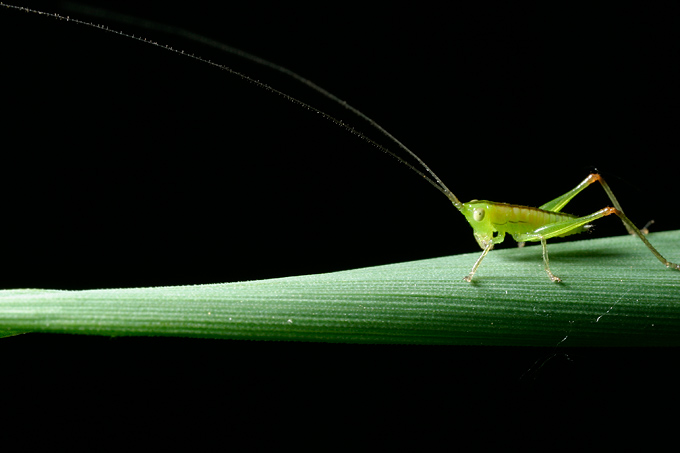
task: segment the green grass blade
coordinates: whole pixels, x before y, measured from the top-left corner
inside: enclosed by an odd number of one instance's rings
[[[540,247],[532,246],[492,251],[481,267],[472,285],[462,281],[478,254],[469,254],[325,274],[236,283],[190,286],[74,291],[28,290],[0,290],[0,335],[25,331],[117,336],[132,335],[335,342],[518,345],[680,345],[680,273],[663,267],[636,237],[624,236],[549,245],[552,270],[565,281],[561,284],[550,283],[543,270]],[[651,234],[648,238],[667,257],[676,261],[680,258],[680,231]]]

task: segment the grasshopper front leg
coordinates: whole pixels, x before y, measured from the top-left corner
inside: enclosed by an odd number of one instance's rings
[[[467,282],[471,282],[473,277],[477,270],[483,259],[492,248],[493,248],[494,244],[493,242],[489,242],[484,249],[480,257],[478,258],[470,272],[467,276],[465,276],[463,280]]]

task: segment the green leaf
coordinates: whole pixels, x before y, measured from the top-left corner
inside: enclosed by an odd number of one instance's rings
[[[564,280],[560,285],[550,282],[543,269],[540,247],[532,246],[492,251],[486,258],[472,284],[462,281],[479,254],[469,254],[324,274],[246,282],[190,286],[76,291],[32,290],[0,290],[0,333],[43,332],[118,336],[127,335],[204,337],[211,338],[379,343],[522,345],[646,345],[680,345],[680,272],[663,267],[636,237],[622,236],[549,245],[552,271]],[[677,262],[680,257],[680,231],[651,234],[648,239],[668,258]]]

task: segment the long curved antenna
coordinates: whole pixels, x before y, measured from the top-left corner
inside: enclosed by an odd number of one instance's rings
[[[90,27],[149,44],[193,59],[225,71],[259,87],[278,95],[291,102],[316,113],[369,143],[398,161],[422,177],[451,201],[459,211],[463,205],[458,199],[429,167],[412,151],[376,122],[362,112],[311,81],[286,68],[236,48],[226,45],[192,32],[177,27],[173,27],[104,10],[66,2],[64,7],[84,14],[129,24],[151,30],[159,31],[178,36],[210,46],[270,68],[289,76],[331,100],[346,108],[385,136],[416,160],[430,176],[425,173],[390,150],[344,122],[298,99],[226,66],[145,38],[130,34],[101,25],[57,14],[6,4],[0,1],[0,6],[25,12],[41,15]]]

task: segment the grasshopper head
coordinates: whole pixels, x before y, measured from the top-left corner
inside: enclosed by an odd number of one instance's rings
[[[501,242],[503,238],[498,236],[498,232],[494,227],[491,221],[491,217],[489,213],[493,206],[490,202],[486,201],[473,200],[467,203],[462,203],[461,211],[470,225],[471,225],[474,231],[474,237],[482,249],[486,249],[489,244],[493,244]]]

